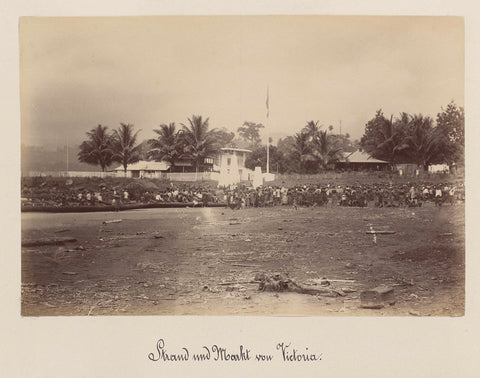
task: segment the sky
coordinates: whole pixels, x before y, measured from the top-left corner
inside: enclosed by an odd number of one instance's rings
[[[116,129],[121,122],[134,124],[141,140],[154,137],[153,129],[164,123],[185,123],[193,114],[209,118],[210,126],[235,131],[246,121],[267,124],[266,111],[267,86],[269,94],[269,107],[268,132],[275,140],[299,131],[311,119],[325,126],[334,125],[334,132],[348,133],[356,140],[362,136],[366,122],[381,108],[388,117],[403,112],[428,115],[434,118],[451,100],[464,107],[464,25],[461,17],[353,16],[161,16],[146,17],[22,18],[20,24],[21,143],[26,145],[51,146],[80,143],[85,137],[85,133],[100,124]]]

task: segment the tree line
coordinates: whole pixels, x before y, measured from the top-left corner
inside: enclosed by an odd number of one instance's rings
[[[438,163],[463,164],[464,156],[464,109],[452,102],[438,114],[435,123],[432,118],[420,114],[412,115],[403,112],[397,117],[385,117],[382,110],[378,110],[373,118],[366,123],[364,133],[361,139],[352,141],[349,134],[335,133],[331,124],[327,127],[312,119],[297,133],[279,140],[276,146],[270,144],[270,171],[282,173],[317,173],[327,170],[336,162],[342,159],[345,154],[361,148],[375,158],[387,161],[393,165],[399,163],[412,163],[427,169],[428,165]],[[234,147],[247,148],[251,150],[245,162],[246,168],[254,169],[257,165],[266,170],[266,146],[261,143],[260,131],[265,126],[260,123],[246,121],[237,130],[238,136],[225,128],[209,128],[209,119],[194,114],[185,124],[181,123],[179,128],[174,122],[163,124],[153,130],[157,136],[142,143],[137,142],[139,131],[135,131],[133,125],[121,123],[119,128],[109,132],[108,127],[100,125],[86,133],[88,138],[80,145],[79,161],[100,166],[103,172],[114,162],[120,163],[126,173],[127,165],[145,159],[168,162],[172,170],[180,160],[190,160],[198,171],[203,167],[206,158],[210,158],[217,154],[222,147]]]
[[[174,122],[160,125],[159,129],[153,129],[157,136],[139,144],[137,140],[140,130],[135,132],[132,124],[121,123],[119,128],[109,132],[107,126],[99,125],[87,133],[87,140],[82,142],[78,156],[79,161],[98,166],[99,164],[103,172],[114,162],[120,163],[126,173],[127,165],[135,163],[144,158],[159,161],[167,161],[172,168],[181,159],[187,159],[193,162],[198,171],[205,159],[217,153],[222,146],[234,137],[226,130],[209,129],[209,118],[204,119],[200,116],[193,115],[187,123],[178,128]]]
[[[431,117],[420,114],[411,115],[404,112],[397,117],[385,117],[382,110],[378,110],[374,118],[367,122],[364,134],[360,142],[365,151],[376,158],[388,161],[392,165],[399,163],[412,163],[426,170],[430,164],[446,163],[450,165],[457,164],[464,165],[464,128],[465,120],[464,109],[452,102],[436,116],[436,123]]]

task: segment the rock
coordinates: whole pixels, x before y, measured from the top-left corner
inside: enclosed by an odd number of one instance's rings
[[[353,293],[357,291],[351,288],[345,287],[341,289],[344,293],[348,294],[349,293]]]
[[[393,305],[395,303],[394,294],[394,290],[391,286],[381,285],[373,289],[361,292],[360,297],[361,302],[360,307],[365,308],[378,309],[384,307],[385,304]]]
[[[413,310],[409,310],[409,314],[415,316],[420,316],[420,313],[417,311]]]
[[[165,237],[161,235],[160,235],[155,235],[154,238],[156,239],[160,239]]]

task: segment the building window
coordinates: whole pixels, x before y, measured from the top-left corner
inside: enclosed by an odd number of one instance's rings
[[[227,158],[227,165],[230,166],[231,164],[231,158]]]

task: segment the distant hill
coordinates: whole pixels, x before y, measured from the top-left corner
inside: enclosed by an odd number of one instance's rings
[[[21,145],[21,170],[23,175],[31,171],[67,171],[67,146],[55,149],[50,149],[43,147]],[[100,166],[89,165],[78,161],[77,155],[79,151],[78,146],[69,146],[68,151],[68,170],[73,171],[101,171]]]
[[[67,147],[65,146],[54,148],[21,145],[21,168],[22,174],[26,174],[30,171],[67,171]],[[100,167],[95,165],[91,165],[79,162],[77,157],[79,150],[79,146],[75,145],[68,147],[68,171],[90,171],[94,172],[101,171]],[[148,143],[145,141],[141,143],[142,159],[145,155],[149,147]],[[115,168],[119,166],[119,163],[114,163],[108,168],[113,170]]]

